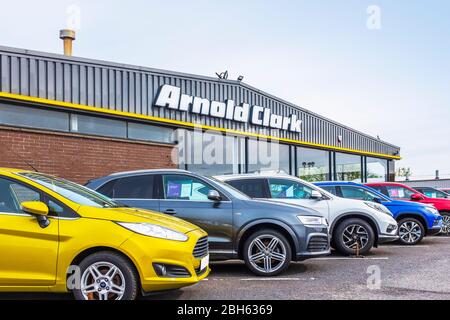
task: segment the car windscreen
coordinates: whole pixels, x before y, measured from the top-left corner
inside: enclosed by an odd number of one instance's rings
[[[49,189],[75,203],[82,205],[107,208],[108,207],[118,207],[123,206],[118,203],[103,195],[86,187],[77,184],[64,179],[59,178],[39,173],[24,172],[18,174],[33,181]]]

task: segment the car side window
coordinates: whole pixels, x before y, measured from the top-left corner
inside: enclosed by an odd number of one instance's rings
[[[321,189],[323,189],[328,192],[332,194],[337,196],[337,190],[335,186],[320,186]]]
[[[0,178],[0,212],[11,213],[24,213],[21,209],[21,203],[28,201],[40,201],[41,199],[40,193],[36,191],[31,188],[8,179]]]
[[[236,180],[228,181],[227,183],[236,189],[240,191],[248,196],[252,198],[265,198],[266,196],[264,191],[265,185],[265,179],[245,179],[243,180]]]
[[[112,180],[106,183],[96,190],[98,192],[110,198],[113,198],[113,189],[117,180],[117,179],[113,180]]]
[[[387,187],[387,192],[388,190],[389,197],[396,199],[405,199],[410,200],[412,195],[415,194],[415,193],[403,187],[389,186],[391,187]]]
[[[389,194],[383,187],[377,186],[370,186],[370,188],[374,189],[379,192],[387,196],[389,196]]]
[[[270,191],[272,198],[285,199],[310,199],[313,189],[303,184],[294,181],[282,179],[269,179],[269,185]]]
[[[209,191],[214,189],[213,188],[201,180],[194,177],[181,175],[163,175],[164,199],[173,200],[183,200],[200,201],[204,201],[209,200],[207,196]]]
[[[140,175],[134,176],[121,178],[117,179],[112,187],[109,191],[111,198],[120,199],[152,199],[154,196],[154,190],[155,182],[154,184],[155,176],[153,175]]]
[[[429,188],[413,188],[428,197],[431,198],[448,198],[448,195],[445,193],[441,191],[435,189]]]
[[[341,189],[343,197],[346,198],[360,200],[369,201],[373,201],[375,197],[365,189],[357,187],[345,186],[341,186]]]

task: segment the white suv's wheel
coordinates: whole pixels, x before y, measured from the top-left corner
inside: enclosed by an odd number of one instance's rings
[[[425,230],[421,222],[416,219],[408,217],[400,220],[398,224],[398,228],[399,242],[405,245],[414,245],[419,243],[423,238],[425,234]]]
[[[135,271],[128,261],[118,254],[110,252],[99,252],[86,257],[79,265],[81,272],[81,278],[80,289],[75,289],[73,293],[77,300],[132,300],[136,299],[138,290],[137,277]]]
[[[370,251],[374,244],[375,240],[375,234],[370,224],[363,220],[358,218],[349,218],[339,223],[339,224],[335,229],[333,236],[336,250],[343,254],[350,255],[360,254],[363,255]]]

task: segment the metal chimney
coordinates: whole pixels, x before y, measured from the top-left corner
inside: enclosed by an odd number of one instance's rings
[[[75,41],[75,32],[74,30],[66,29],[62,29],[64,30],[60,30],[60,39],[62,39],[64,43],[64,55],[68,56],[72,56],[72,43],[74,39]]]
[[[436,175],[435,179],[438,180],[440,180],[440,174],[439,170],[436,170]]]

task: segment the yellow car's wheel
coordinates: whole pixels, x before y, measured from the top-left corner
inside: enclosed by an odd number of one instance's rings
[[[79,264],[81,275],[81,282],[79,288],[74,290],[74,295],[77,300],[133,300],[137,298],[138,288],[137,277],[133,267],[127,260],[117,253],[109,252],[98,252],[87,257]]]

